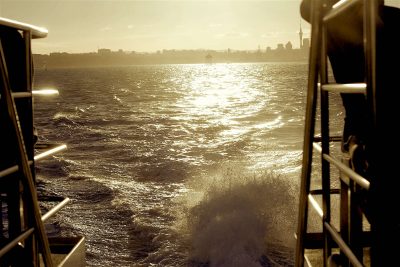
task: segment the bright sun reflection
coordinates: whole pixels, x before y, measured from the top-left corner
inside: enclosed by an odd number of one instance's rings
[[[192,81],[191,86],[193,93],[193,97],[191,102],[195,107],[202,108],[223,108],[241,102],[241,98],[246,98],[245,90],[247,89],[245,85],[241,81],[240,77],[235,76],[229,64],[217,64],[219,65],[205,66],[203,75]]]
[[[197,65],[195,69],[191,66],[183,66],[187,72],[187,78],[181,92],[185,96],[180,99],[177,104],[182,112],[178,114],[174,118],[181,121],[186,121],[189,128],[194,124],[190,122],[195,121],[199,122],[198,128],[202,128],[204,133],[204,139],[199,139],[191,143],[185,140],[178,144],[184,148],[183,142],[188,146],[211,145],[207,142],[210,135],[217,139],[216,143],[219,145],[234,140],[239,140],[244,136],[250,133],[255,132],[261,135],[280,127],[284,125],[285,121],[278,111],[280,107],[272,102],[276,96],[276,88],[269,86],[267,79],[264,84],[265,69],[261,66],[257,65],[251,66],[239,64],[209,64]],[[250,68],[252,75],[248,75]]]
[[[34,95],[58,95],[59,93],[59,91],[55,89],[49,89],[51,88],[47,89],[33,90],[32,93]]]
[[[204,64],[201,68],[197,68],[193,74],[192,79],[188,85],[189,89],[185,98],[181,103],[185,110],[184,118],[188,120],[199,119],[206,120],[210,127],[222,127],[219,135],[223,142],[231,138],[238,138],[253,129],[252,123],[245,122],[245,118],[249,117],[257,113],[264,108],[264,102],[259,100],[264,96],[264,91],[254,87],[254,79],[258,79],[258,77],[250,77],[243,74],[247,71],[244,66],[233,64]]]

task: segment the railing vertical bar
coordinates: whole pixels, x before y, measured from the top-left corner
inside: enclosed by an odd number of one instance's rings
[[[331,204],[330,197],[330,165],[328,161],[323,160],[323,154],[329,154],[329,93],[326,91],[321,91],[320,93],[321,131],[321,145],[322,149],[321,160],[322,182],[322,195],[323,217],[322,224],[325,222],[330,222],[331,218],[331,212],[330,208]],[[327,63],[327,30],[326,25],[322,25],[321,49],[320,62],[321,60],[320,71],[320,81],[321,85],[328,84]],[[328,259],[331,254],[330,240],[330,236],[324,233],[323,265],[328,267]],[[324,232],[326,231],[324,227],[322,227],[323,231]]]
[[[311,5],[312,22],[311,35],[311,43],[309,59],[309,67],[307,93],[306,116],[304,131],[303,152],[301,180],[299,203],[297,235],[297,246],[295,262],[296,266],[300,267],[304,267],[304,244],[307,227],[308,209],[308,197],[310,189],[310,182],[312,155],[313,138],[314,136],[317,99],[318,77],[318,70],[319,50],[321,34],[320,25],[322,3],[313,1]]]
[[[33,159],[34,155],[33,130],[33,108],[32,97],[22,99],[20,104],[18,106],[23,112],[18,116],[21,116],[20,123],[22,134],[24,138],[25,151],[27,159],[27,168],[29,168],[31,175],[29,179],[32,179],[34,185],[36,181],[34,163]],[[32,36],[31,31],[23,31],[23,35],[25,52],[24,54],[25,58],[25,84],[23,90],[25,92],[31,93],[32,88],[32,84],[31,41]],[[25,241],[25,247],[29,253],[30,260],[36,264],[38,264],[39,260],[37,256],[37,251],[36,236],[33,235]],[[28,227],[36,226],[37,220],[32,214],[31,209],[24,209],[24,219],[21,223],[27,223],[23,227],[27,228]],[[35,204],[29,202],[33,201],[23,195],[25,208]],[[32,164],[29,164],[29,160],[32,160]]]

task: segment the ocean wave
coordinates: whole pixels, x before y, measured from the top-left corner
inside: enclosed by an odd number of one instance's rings
[[[146,181],[159,182],[166,182],[170,183],[174,182],[183,181],[187,178],[190,173],[190,168],[188,168],[187,164],[183,162],[174,161],[170,161],[163,159],[163,162],[158,162],[158,158],[153,158],[149,161],[154,163],[152,164],[146,164],[140,167],[138,171],[137,179],[142,182]]]
[[[76,124],[76,120],[80,118],[80,116],[76,113],[71,113],[61,112],[57,112],[53,117],[53,121],[54,119],[55,124],[63,124],[61,123],[70,124]]]
[[[141,66],[111,68],[69,69],[66,76],[65,71],[47,70],[46,75],[51,75],[59,85],[62,102],[40,103],[37,126],[46,130],[40,131],[41,139],[67,142],[68,150],[61,155],[38,164],[40,179],[45,179],[50,192],[67,196],[72,200],[60,213],[62,231],[84,235],[87,241],[87,266],[172,266],[176,267],[251,266],[292,266],[293,234],[297,179],[293,179],[301,164],[302,122],[304,115],[302,109],[305,93],[306,67],[298,64],[216,64],[212,66],[196,65]],[[278,171],[273,174],[250,174],[246,169],[262,170],[267,167]],[[225,168],[225,162],[232,163],[237,168]],[[214,77],[215,82],[210,82],[209,77]]]
[[[294,244],[293,234],[296,230],[292,228],[295,223],[292,215],[295,208],[294,197],[295,191],[292,185],[280,176],[266,172],[252,177],[229,168],[222,176],[216,176],[209,178],[200,186],[201,194],[197,193],[197,201],[193,202],[193,198],[189,195],[183,224],[186,228],[191,248],[189,257],[195,266],[288,266],[292,264],[291,254]],[[281,253],[285,254],[282,258]]]
[[[65,161],[56,158],[52,158],[54,159],[46,160],[45,164],[38,164],[35,166],[36,170],[36,172],[39,176],[52,177],[65,177],[68,175],[68,171],[66,167]]]

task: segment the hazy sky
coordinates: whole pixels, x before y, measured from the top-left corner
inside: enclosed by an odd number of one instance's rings
[[[253,50],[259,47],[264,49],[268,46],[275,48],[278,43],[286,43],[291,40],[294,48],[299,47],[299,25],[301,20],[305,38],[309,36],[309,24],[301,19],[299,11],[300,0],[216,0],[212,1],[198,0],[165,1],[107,0],[0,0],[0,16],[21,21],[44,27],[50,31],[47,38],[33,41],[33,53],[68,52],[91,52],[101,48],[119,49],[142,52],[147,51],[152,52],[164,49],[224,49]],[[393,0],[399,4],[400,0]]]

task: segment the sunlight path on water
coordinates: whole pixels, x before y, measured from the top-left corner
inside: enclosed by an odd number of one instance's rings
[[[67,192],[72,202],[64,214],[67,232],[78,232],[87,236],[88,266],[171,266],[175,267],[250,266],[290,266],[292,262],[293,218],[301,161],[306,73],[306,63],[261,63],[257,64],[204,64],[133,66],[39,71],[35,73],[38,86],[54,86],[60,90],[59,98],[45,101],[38,99],[36,112],[38,130],[42,139],[67,142],[67,151],[39,170],[40,179],[54,192]]]

